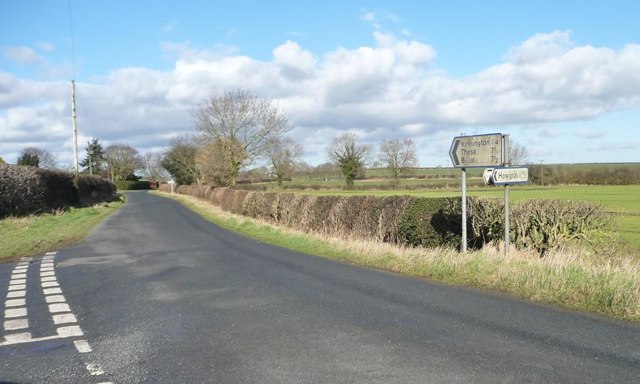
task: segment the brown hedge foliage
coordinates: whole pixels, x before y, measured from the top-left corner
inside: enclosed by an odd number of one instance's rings
[[[0,164],[0,217],[14,215],[18,216],[48,212],[71,206],[85,205],[115,198],[115,186],[107,181],[99,181],[93,178],[83,176],[78,179],[78,186],[74,185],[73,178],[69,173],[32,167]]]
[[[371,239],[384,242],[403,243],[411,245],[434,246],[448,245],[456,238],[455,233],[461,229],[452,227],[440,228],[443,226],[456,224],[454,219],[447,221],[438,218],[442,213],[442,207],[450,207],[449,199],[418,199],[407,196],[395,196],[382,198],[371,196],[354,196],[348,197],[303,195],[288,193],[267,193],[232,189],[224,187],[217,188],[192,186],[179,186],[176,192],[203,198],[219,206],[226,211],[305,231],[337,236]],[[428,210],[428,204],[434,201],[443,201],[434,205],[434,209]],[[425,241],[416,237],[430,234],[429,240]],[[422,205],[414,207],[417,201],[421,201]],[[414,230],[416,234],[409,234],[409,228]],[[413,207],[412,211],[408,212],[409,207]]]
[[[80,205],[85,206],[89,206],[106,201],[111,201],[117,197],[117,190],[115,185],[107,180],[95,175],[79,175],[77,182],[77,194]]]
[[[406,196],[377,197],[373,196],[321,196],[286,193],[271,193],[210,187],[180,186],[176,192],[207,199],[227,211],[304,231],[336,236],[359,238],[424,247],[459,247],[461,239],[461,203],[459,198],[421,198]],[[606,231],[611,222],[600,206],[582,202],[578,203],[559,201],[525,201],[511,204],[511,235],[517,248],[537,250],[542,255],[550,249],[559,247],[572,239],[587,239],[595,231]],[[504,208],[500,199],[476,198],[468,199],[468,247],[479,248],[490,242],[504,240]]]

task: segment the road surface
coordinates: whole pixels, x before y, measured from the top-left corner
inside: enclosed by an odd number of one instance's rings
[[[0,295],[4,325],[0,339],[0,382],[15,383],[635,383],[640,382],[640,327],[516,300],[511,298],[338,263],[268,245],[219,228],[171,200],[141,192],[129,193],[126,206],[99,225],[85,241],[74,247],[19,262],[0,264]]]

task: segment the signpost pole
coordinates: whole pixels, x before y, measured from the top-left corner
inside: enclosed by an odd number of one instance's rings
[[[504,189],[504,211],[505,215],[504,226],[505,248],[505,260],[509,255],[510,240],[509,207],[509,184],[505,184]],[[503,137],[503,146],[504,166],[508,167],[510,162],[509,155],[509,135],[505,134]]]
[[[461,180],[462,198],[461,204],[462,218],[462,229],[461,248],[461,252],[464,253],[467,251],[467,209],[466,172],[466,168],[462,167],[461,170],[461,176],[462,182]]]
[[[461,176],[462,202],[461,206],[462,216],[462,236],[460,249],[462,253],[467,251],[467,202],[466,167],[477,168],[491,166],[498,166],[503,163],[502,148],[502,144],[504,140],[504,136],[500,133],[494,133],[492,134],[487,134],[467,136],[463,135],[454,138],[450,148],[449,153],[451,159],[454,167],[461,168]]]

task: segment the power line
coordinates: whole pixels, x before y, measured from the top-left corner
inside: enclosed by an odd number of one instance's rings
[[[72,75],[72,79],[75,80],[76,76],[76,63],[75,44],[72,13],[71,0],[68,0],[69,25],[71,41],[72,55],[72,69],[73,71]]]

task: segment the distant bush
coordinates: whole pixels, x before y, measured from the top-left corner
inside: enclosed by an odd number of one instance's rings
[[[117,189],[122,191],[129,190],[147,190],[151,189],[150,181],[134,180],[121,180],[119,181],[115,181],[114,183]]]
[[[79,186],[74,185],[73,178],[69,173],[53,170],[41,169],[33,167],[1,164],[0,169],[0,217],[15,215],[25,215],[45,212],[88,203],[109,200],[115,197],[115,189],[109,181],[101,182],[85,180],[82,176],[78,182]]]
[[[100,202],[113,200],[117,193],[115,185],[109,181],[99,176],[91,175],[79,175],[77,183],[77,192],[79,203],[83,206],[89,206]]]

